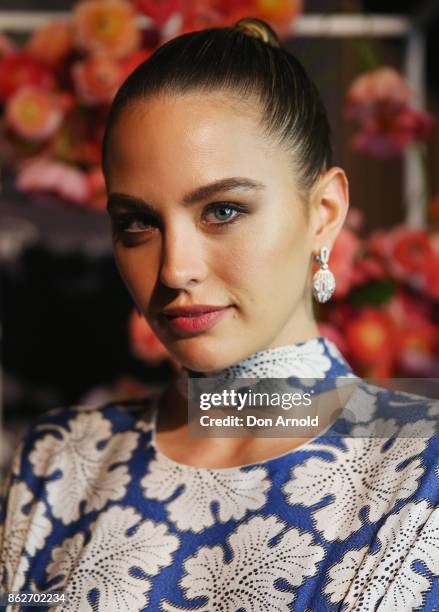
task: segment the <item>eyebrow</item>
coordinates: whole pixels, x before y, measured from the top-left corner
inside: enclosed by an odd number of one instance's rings
[[[265,189],[265,185],[258,181],[252,179],[241,177],[230,177],[232,178],[221,179],[212,183],[202,186],[187,194],[182,198],[183,205],[188,206],[199,202],[216,195],[216,194],[239,189],[249,191],[259,191]],[[107,209],[110,212],[119,205],[142,212],[147,211],[156,216],[160,216],[160,212],[151,204],[140,198],[121,193],[111,193],[108,198]]]

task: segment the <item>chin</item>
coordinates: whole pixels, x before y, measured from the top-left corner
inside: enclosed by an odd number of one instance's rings
[[[234,351],[229,347],[225,341],[205,335],[191,338],[184,338],[177,340],[171,344],[167,343],[168,350],[176,361],[182,366],[193,371],[209,373],[224,369],[235,363],[241,359],[240,355],[235,356],[236,350]]]

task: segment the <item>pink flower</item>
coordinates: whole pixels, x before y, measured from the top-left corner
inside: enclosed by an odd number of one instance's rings
[[[110,104],[123,80],[124,73],[121,65],[115,60],[109,57],[97,56],[93,56],[81,61],[76,62],[72,67],[72,75],[74,83],[80,102],[86,105],[91,105]]]
[[[86,177],[84,173],[76,168],[60,162],[52,161],[47,159],[39,158],[27,162],[18,173],[17,182],[18,189],[25,192],[40,191],[45,191],[54,193],[62,198],[79,204],[83,204],[87,202],[90,195],[90,188]]]
[[[129,334],[131,349],[135,356],[151,365],[157,365],[170,356],[166,348],[161,342],[143,316],[139,315],[136,309],[134,309],[129,319]]]
[[[4,101],[19,88],[25,85],[34,85],[46,88],[52,88],[54,84],[54,78],[51,72],[27,53],[23,52],[17,52],[5,56],[0,61],[0,101]]]
[[[353,139],[353,149],[380,158],[386,158],[401,154],[408,146],[417,141],[423,141],[430,138],[435,124],[434,119],[429,113],[411,108],[410,103],[412,91],[408,84],[398,72],[392,68],[384,67],[365,73],[356,78],[351,85],[347,93],[345,106],[346,116],[358,122],[359,130]]]
[[[333,246],[328,263],[331,270],[335,277],[336,283],[336,287],[334,293],[334,297],[340,298],[345,296],[349,291],[352,285],[354,266],[354,260],[358,251],[361,241],[355,234],[344,226],[339,233]]]
[[[130,3],[123,0],[87,0],[77,3],[74,8],[73,24],[76,42],[83,49],[91,53],[105,53],[106,57],[121,58],[126,57],[138,49],[141,43],[141,35],[136,23],[136,14],[134,8]]]
[[[378,69],[365,72],[358,76],[351,84],[346,95],[345,107],[346,115],[350,118],[356,119],[360,121],[374,115],[378,109],[383,105],[389,108],[398,109],[405,107],[409,104],[412,92],[410,87],[406,81],[395,69],[386,66]]]
[[[47,140],[56,132],[60,125],[63,118],[63,110],[55,94],[49,90],[34,86],[24,86],[17,90],[8,98],[5,109],[5,118],[7,125],[15,131],[22,138],[33,141]]]
[[[42,63],[52,68],[57,68],[73,49],[73,41],[72,28],[70,22],[58,20],[60,21],[52,21],[36,30],[29,39],[26,47],[29,54]]]

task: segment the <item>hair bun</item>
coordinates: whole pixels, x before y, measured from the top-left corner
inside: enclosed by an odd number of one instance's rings
[[[239,20],[234,26],[235,28],[240,30],[247,35],[261,40],[271,46],[280,48],[281,45],[278,37],[274,30],[264,21],[260,19],[252,17],[247,17]]]

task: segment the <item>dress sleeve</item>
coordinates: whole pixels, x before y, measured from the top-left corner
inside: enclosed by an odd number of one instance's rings
[[[30,564],[30,560],[35,553],[43,548],[51,527],[43,501],[39,499],[39,482],[29,468],[28,456],[38,434],[38,423],[45,417],[38,417],[32,421],[26,433],[17,447],[0,493],[0,591],[19,591],[23,589]]]

